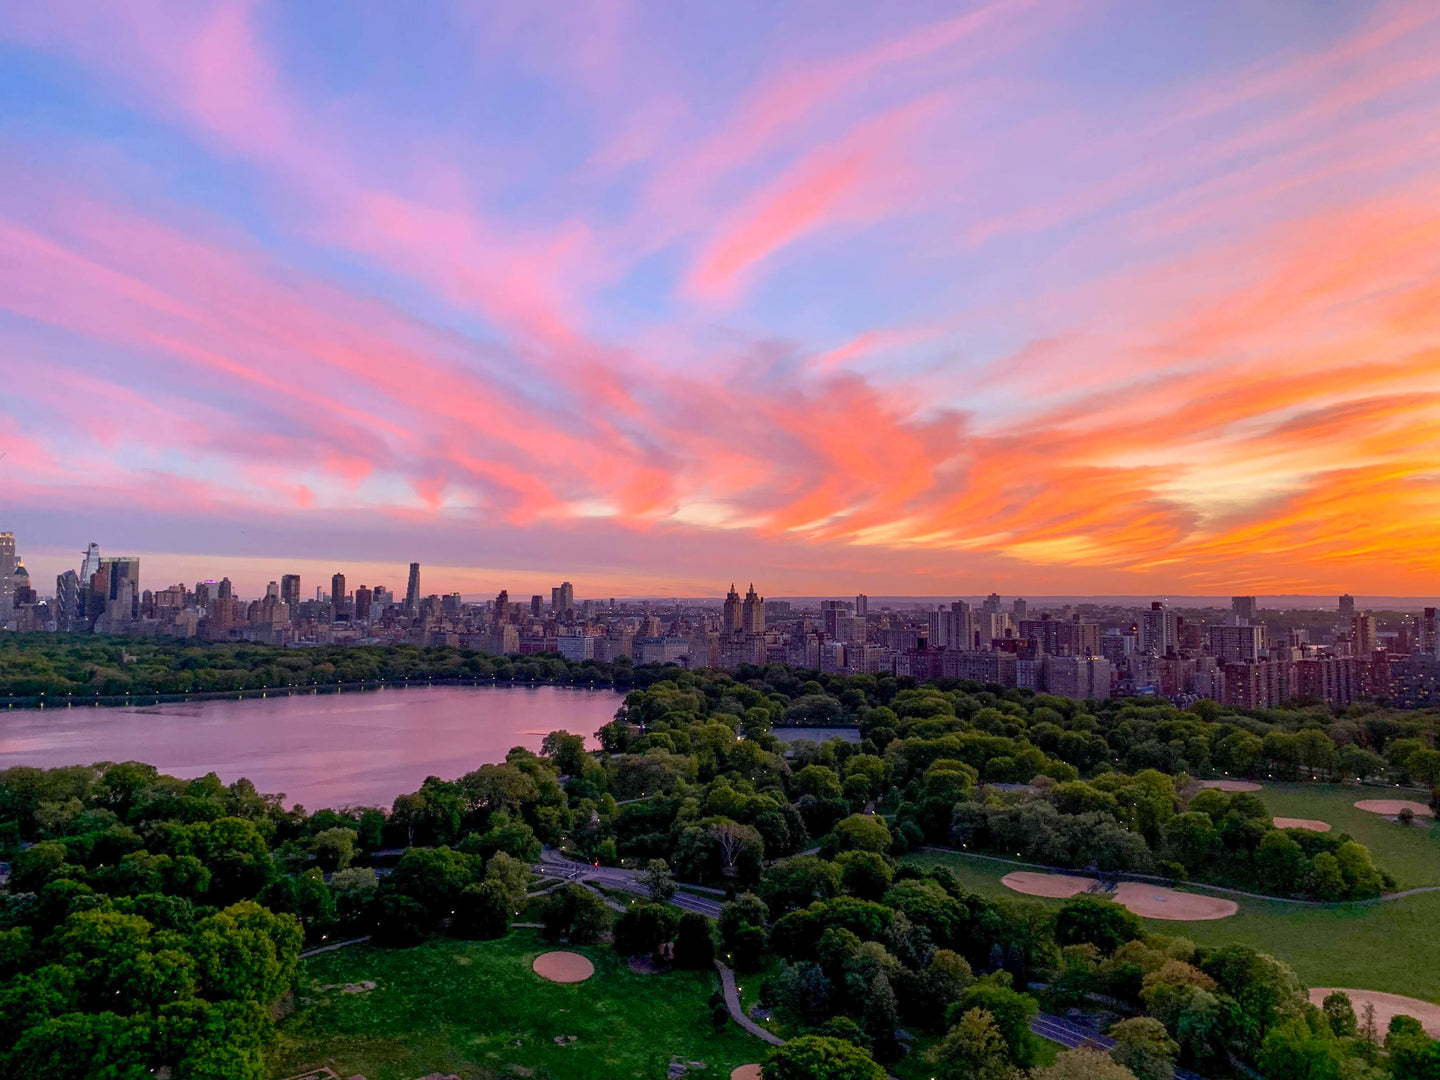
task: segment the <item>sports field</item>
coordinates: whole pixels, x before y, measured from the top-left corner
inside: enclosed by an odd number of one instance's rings
[[[1147,931],[1169,935],[1182,935],[1204,945],[1246,944],[1274,955],[1291,965],[1308,985],[1361,987],[1440,1001],[1440,966],[1415,962],[1415,957],[1433,955],[1440,946],[1440,891],[1379,903],[1321,906],[1240,899],[1237,915],[1207,923],[1145,920]],[[943,865],[955,872],[964,886],[984,896],[1015,899],[1021,896],[1002,885],[1001,878],[1016,867],[958,853],[920,853],[906,859],[922,865]],[[1038,899],[1058,909],[1063,899]]]
[[[734,1066],[763,1059],[764,1045],[729,1022],[717,1030],[711,1024],[708,1000],[718,981],[712,972],[677,972],[661,975],[637,975],[607,947],[576,947],[595,964],[595,974],[583,982],[565,985],[540,979],[531,968],[532,960],[549,949],[533,930],[519,929],[500,941],[478,942],[437,939],[409,949],[387,950],[361,945],[307,960],[297,1012],[279,1026],[279,1035],[268,1059],[273,1077],[290,1077],[317,1065],[328,1065],[343,1077],[361,1074],[369,1080],[401,1080],[435,1073],[456,1074],[467,1080],[530,1076],[570,1080],[623,1080],[665,1076],[671,1059],[706,1062],[708,1069],[696,1076],[727,1077]],[[360,986],[373,981],[375,989],[347,994],[345,984]]]

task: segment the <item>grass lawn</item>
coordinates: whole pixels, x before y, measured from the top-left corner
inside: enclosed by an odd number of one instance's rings
[[[1239,899],[1239,914],[1226,919],[1202,922],[1143,921],[1149,932],[1184,936],[1208,947],[1240,942],[1271,954],[1291,965],[1308,985],[1355,987],[1397,993],[1440,1002],[1440,966],[1420,961],[1440,949],[1440,893],[1428,893],[1393,901],[1328,907]],[[953,871],[965,887],[984,896],[1013,899],[1021,896],[1002,885],[1000,879],[1014,867],[959,853],[919,853],[906,860],[923,865],[943,865]],[[1038,900],[1058,909],[1062,900]],[[1287,815],[1321,818],[1320,813]]]
[[[636,975],[609,947],[578,947],[594,962],[597,974],[583,984],[561,985],[540,980],[529,967],[534,956],[550,948],[534,931],[521,929],[496,942],[438,939],[397,951],[358,945],[306,961],[298,1011],[282,1025],[268,1061],[272,1077],[287,1077],[326,1063],[343,1077],[361,1073],[370,1080],[401,1080],[435,1072],[455,1073],[468,1080],[526,1076],[541,1080],[613,1080],[663,1077],[672,1057],[708,1063],[696,1078],[726,1078],[736,1065],[765,1060],[766,1046],[731,1023],[717,1030],[711,1026],[707,1001],[719,982],[713,972],[678,972],[650,976]],[[320,986],[374,980],[377,989],[356,995]],[[556,1045],[555,1036],[578,1035],[571,1045]]]
[[[1412,790],[1341,784],[1267,782],[1258,794],[1272,814],[1287,817],[1323,820],[1332,825],[1332,833],[1346,832],[1370,850],[1378,866],[1393,875],[1401,889],[1419,886],[1440,884],[1440,830],[1420,823],[1406,828],[1379,815],[1356,809],[1353,804],[1358,800],[1394,798],[1428,802],[1429,793]]]

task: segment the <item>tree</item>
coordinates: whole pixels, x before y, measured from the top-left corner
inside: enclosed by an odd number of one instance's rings
[[[211,1000],[226,999],[257,1002],[268,1008],[292,985],[303,935],[299,922],[291,915],[274,913],[250,900],[231,906],[197,923],[189,948],[195,960],[197,991]]]
[[[885,1072],[864,1049],[844,1040],[814,1035],[796,1038],[776,1049],[762,1067],[762,1080],[885,1080]]]
[[[870,900],[878,900],[883,895],[893,879],[894,871],[883,855],[870,850],[854,850],[841,853],[834,861],[841,871],[841,886],[846,893]]]
[[[952,1025],[969,1010],[978,1009],[990,1015],[1005,1041],[1013,1064],[1027,1068],[1034,1064],[1036,1049],[1035,1037],[1030,1030],[1030,1023],[1039,1011],[1035,999],[993,979],[989,979],[970,985],[950,1008],[947,1019]]]
[[[312,838],[310,848],[322,870],[332,872],[346,869],[354,858],[358,833],[354,830],[342,827],[334,827],[320,831]]]
[[[1172,1080],[1174,1073],[1174,1062],[1180,1046],[1173,1040],[1162,1022],[1152,1017],[1137,1017],[1120,1021],[1109,1028],[1109,1034],[1117,1043],[1110,1053],[1113,1059],[1130,1070],[1138,1080]]]
[[[600,897],[581,885],[571,882],[553,890],[541,908],[541,918],[545,936],[553,940],[564,938],[573,943],[583,944],[596,942],[610,923],[610,912]]]
[[[777,863],[768,869],[756,891],[767,904],[772,915],[778,917],[791,909],[804,907],[817,900],[829,899],[840,889],[841,871],[835,863],[810,855],[800,855]]]
[[[1092,944],[1104,955],[1108,955],[1125,942],[1138,939],[1142,933],[1142,925],[1138,916],[1113,901],[1082,894],[1070,900],[1058,912],[1055,928],[1056,943],[1062,946],[1081,944]]]
[[[933,1067],[935,1076],[947,1080],[1010,1080],[1019,1076],[1010,1059],[1009,1047],[993,1016],[978,1008],[972,1008],[960,1015],[944,1037],[927,1052],[926,1059]]]
[[[882,817],[853,814],[836,823],[831,834],[836,849],[840,851],[859,850],[870,851],[883,854],[889,850],[891,843],[891,833]]]
[[[1334,1035],[1339,1038],[1355,1037],[1358,1033],[1358,1020],[1350,998],[1344,991],[1337,990],[1325,996],[1322,1005],[1322,1011]]]
[[[643,880],[646,888],[653,901],[667,903],[676,894],[677,886],[668,863],[662,859],[651,859],[647,865]]]
[[[512,908],[505,886],[497,880],[487,880],[481,884],[467,886],[457,898],[454,922],[454,931],[462,936],[488,940],[502,937],[509,931]]]
[[[1264,1076],[1278,1080],[1340,1080],[1344,1056],[1341,1047],[1327,1027],[1318,1033],[1301,1019],[1291,1019],[1270,1028],[1263,1040],[1257,1062],[1258,1067]]]
[[[1059,1052],[1054,1065],[1034,1071],[1031,1075],[1035,1080],[1135,1080],[1134,1074],[1103,1051],[1085,1047]]]
[[[508,912],[516,915],[524,904],[529,890],[530,878],[530,868],[528,864],[501,851],[495,854],[486,865],[484,879],[486,883],[493,883],[499,888]]]
[[[444,846],[433,849],[407,849],[384,884],[385,890],[410,897],[423,908],[429,920],[434,923],[452,914],[461,892],[476,881],[476,863],[471,856]]]
[[[898,1004],[889,979],[884,971],[877,970],[870,980],[864,997],[862,1028],[872,1044],[875,1054],[882,1060],[894,1060],[901,1052],[896,1036],[896,1030],[899,1024]],[[867,945],[879,948],[878,943],[867,943]]]
[[[542,757],[549,759],[560,774],[575,777],[582,776],[589,759],[585,751],[583,736],[570,734],[562,729],[547,734],[542,741],[540,753]]]
[[[712,966],[714,958],[713,932],[710,920],[698,912],[686,912],[681,917],[676,931],[674,949],[674,961],[677,967],[694,970],[708,969]]]
[[[621,914],[614,926],[614,948],[623,955],[655,954],[674,937],[677,930],[678,918],[673,908],[668,905],[651,902],[634,904]]]
[[[374,920],[373,940],[378,944],[394,947],[404,947],[414,945],[424,939],[427,929],[431,924],[425,908],[409,896],[391,892],[378,894],[372,909]]]

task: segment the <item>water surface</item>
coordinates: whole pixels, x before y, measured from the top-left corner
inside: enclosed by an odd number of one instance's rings
[[[287,804],[300,803],[309,808],[390,804],[397,795],[415,790],[429,774],[450,780],[485,763],[498,762],[515,745],[537,751],[545,734],[561,728],[584,736],[595,749],[594,732],[611,719],[623,699],[616,692],[551,686],[488,686],[480,687],[388,687],[371,691],[206,701],[141,707],[84,707],[0,711],[0,769],[19,764],[47,767],[133,759],[153,764],[163,772],[188,778],[214,771],[227,783],[246,776],[263,792],[284,792]]]

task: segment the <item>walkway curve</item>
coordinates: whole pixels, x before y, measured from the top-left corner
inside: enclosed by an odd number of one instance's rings
[[[740,1000],[733,970],[717,959],[715,964],[720,976],[725,1002],[732,1019],[747,1032],[772,1045],[780,1046],[785,1044],[786,1040],[765,1029],[756,1023],[744,1013]]]

